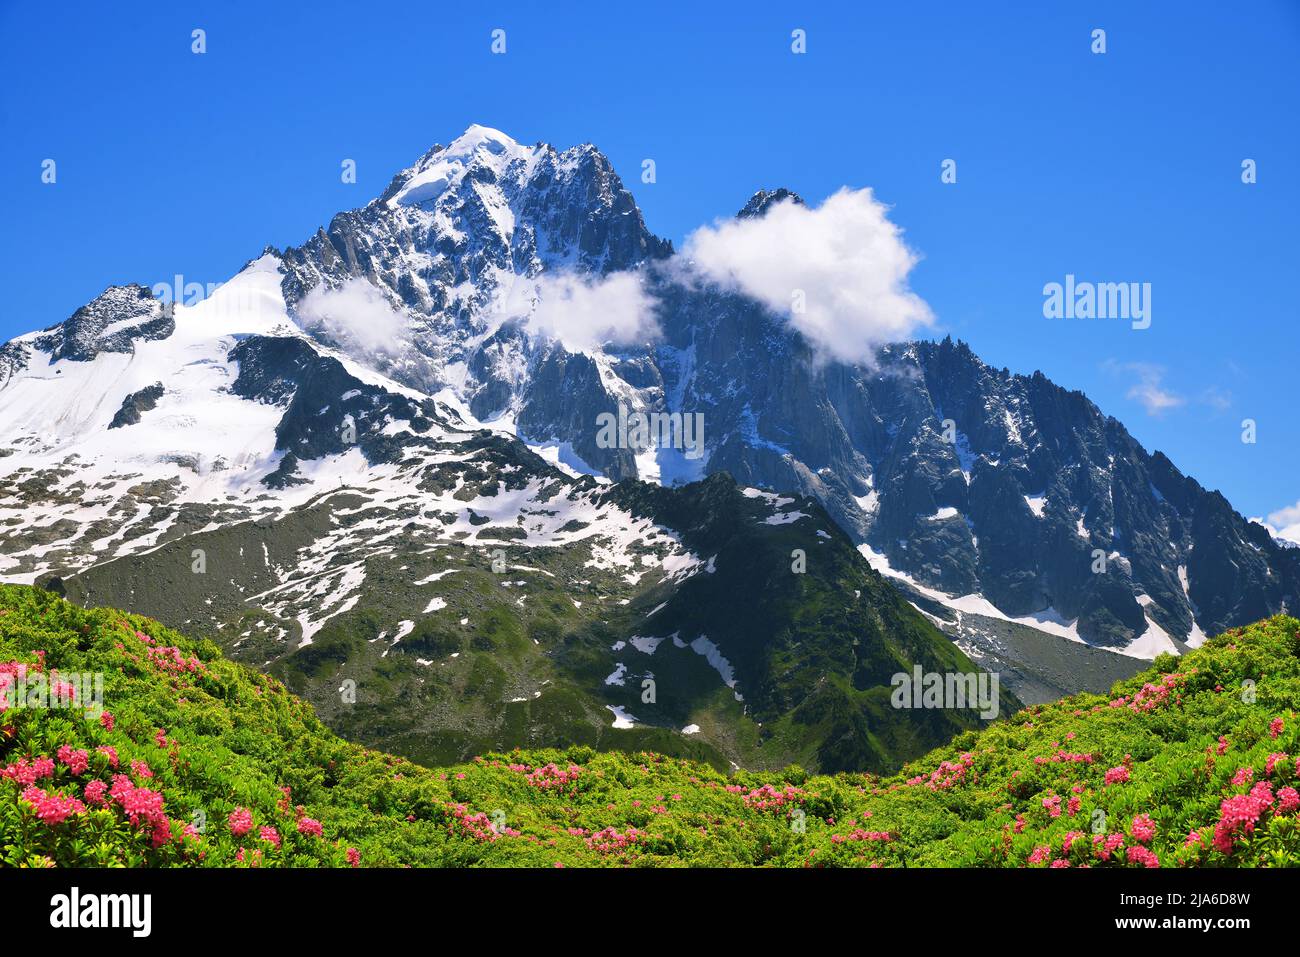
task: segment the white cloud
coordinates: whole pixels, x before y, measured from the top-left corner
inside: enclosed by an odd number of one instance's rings
[[[1186,401],[1184,397],[1163,387],[1165,369],[1161,366],[1141,362],[1121,363],[1109,359],[1103,366],[1109,372],[1136,378],[1136,382],[1126,392],[1126,398],[1139,402],[1149,415],[1159,417],[1171,409],[1181,407]]]
[[[535,280],[519,281],[499,305],[505,315],[523,317],[530,332],[557,340],[570,352],[593,351],[608,343],[619,346],[641,343],[658,337],[659,329],[654,313],[655,300],[644,290],[639,273],[621,272],[604,277],[585,277],[572,273],[542,276]]]
[[[1269,514],[1263,524],[1271,530],[1275,537],[1300,545],[1300,501],[1293,505],[1284,507]]]
[[[887,219],[887,207],[875,200],[871,190],[841,190],[813,209],[787,199],[771,207],[764,217],[722,221],[698,229],[688,238],[679,259],[688,261],[685,267],[715,283],[745,293],[788,319],[791,326],[803,334],[822,356],[848,362],[871,362],[878,345],[909,338],[919,329],[935,321],[928,305],[908,288],[908,276],[919,257],[902,242],[901,229]]]
[[[1129,389],[1127,397],[1141,403],[1149,415],[1159,416],[1170,409],[1178,407],[1184,404],[1184,400],[1179,396],[1160,387],[1157,382],[1143,381]]]
[[[349,354],[395,353],[398,346],[408,334],[409,324],[405,316],[394,309],[382,293],[367,280],[351,278],[335,289],[322,285],[315,286],[297,305],[296,311],[299,324],[308,332],[325,334]]]

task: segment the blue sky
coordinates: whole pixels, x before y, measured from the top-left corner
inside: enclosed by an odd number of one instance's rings
[[[1295,279],[1300,250],[1300,3],[1126,3],[688,4],[493,4],[474,9],[380,0],[289,5],[223,2],[87,4],[78,10],[0,2],[0,196],[9,219],[0,236],[0,339],[59,321],[112,282],[223,281],[264,246],[298,244],[339,210],[362,205],[434,142],[448,142],[472,122],[497,127],[522,142],[595,143],[610,157],[641,205],[651,229],[679,244],[694,227],[734,213],[758,186],[788,186],[815,203],[842,186],[872,187],[923,258],[911,279],[946,331],[965,339],[989,362],[1080,389],[1152,447],[1249,515],[1265,514],[1300,500],[1300,405],[1295,398],[1300,337]],[[1126,323],[1044,319],[1043,286],[1070,273],[1082,280],[1152,283],[1152,327],[1137,332]],[[506,29],[507,54],[490,53],[492,29]],[[340,162],[357,161],[357,184],[340,182]],[[940,183],[940,163],[957,160],[957,183]],[[807,54],[791,53],[792,29],[807,31]],[[657,183],[640,183],[642,159],[656,160]],[[1258,442],[1242,443],[1240,421],[1257,420]],[[1244,158],[1257,161],[1258,183],[1240,182]],[[41,183],[41,162],[56,159],[57,184]],[[191,53],[193,29],[207,31],[207,53]],[[1106,30],[1106,53],[1091,53],[1093,29]]]

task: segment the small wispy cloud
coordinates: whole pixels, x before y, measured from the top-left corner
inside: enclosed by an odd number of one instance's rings
[[[395,309],[381,291],[367,280],[352,278],[335,289],[322,284],[313,288],[296,306],[296,315],[300,326],[306,331],[315,335],[323,335],[346,353],[354,355],[397,354],[399,344],[409,335],[409,320]]]
[[[604,277],[589,277],[569,272],[517,282],[498,303],[499,310],[508,317],[519,317],[531,333],[558,341],[571,352],[595,351],[605,345],[623,346],[648,342],[658,337],[660,331],[654,310],[656,301],[645,289],[639,272],[617,272]]]
[[[1143,362],[1132,362],[1122,363],[1112,359],[1103,363],[1103,369],[1114,375],[1126,378],[1132,382],[1125,394],[1126,398],[1140,403],[1149,415],[1158,417],[1173,409],[1186,405],[1186,398],[1165,387],[1163,383],[1166,371],[1162,366]]]

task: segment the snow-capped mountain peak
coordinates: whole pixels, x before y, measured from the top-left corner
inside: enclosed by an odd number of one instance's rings
[[[390,206],[417,206],[434,204],[447,193],[454,194],[468,173],[476,169],[489,171],[497,178],[504,176],[508,167],[519,163],[519,173],[525,180],[530,163],[545,147],[523,147],[503,132],[483,126],[473,125],[446,147],[436,147],[421,158],[415,165],[400,173],[381,199]]]

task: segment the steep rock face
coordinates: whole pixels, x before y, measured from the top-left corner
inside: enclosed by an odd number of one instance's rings
[[[569,443],[580,460],[611,478],[618,479],[638,476],[634,452],[628,449],[600,447],[595,424],[602,413],[617,413],[619,395],[608,390],[608,365],[601,358],[579,353],[570,353],[556,345],[544,350],[530,368],[531,374],[520,396],[517,429],[521,436],[561,440]],[[625,379],[614,380],[622,384]]]
[[[159,399],[164,395],[165,391],[162,383],[155,383],[126,397],[118,411],[108,426],[109,429],[121,428],[130,425],[140,424],[142,418],[142,414],[155,408]]]
[[[130,352],[136,340],[166,339],[175,328],[171,307],[154,298],[149,289],[136,284],[122,286],[112,286],[94,300],[76,311],[68,320],[53,327],[34,341],[37,347],[49,352],[53,361],[66,358],[75,361],[89,361],[102,352]]]
[[[0,346],[0,387],[11,378],[26,369],[30,358],[30,349],[26,344],[16,341],[12,341]]]
[[[358,448],[370,463],[396,460],[401,446],[386,430],[393,422],[402,421],[416,435],[428,431],[436,414],[431,400],[419,402],[357,379],[337,359],[319,354],[301,338],[256,336],[241,341],[229,355],[240,371],[230,390],[247,399],[283,407],[285,413],[275,427],[275,449],[292,454],[294,461],[282,464],[275,474],[279,482],[296,470],[296,462],[345,452],[352,447]]]

